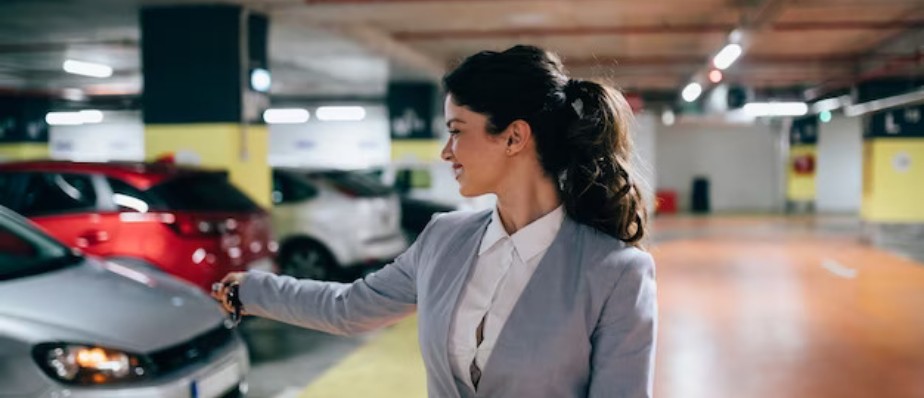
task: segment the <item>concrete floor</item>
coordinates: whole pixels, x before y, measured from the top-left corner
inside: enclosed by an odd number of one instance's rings
[[[649,245],[658,265],[660,326],[655,395],[662,398],[737,397],[924,397],[924,267],[923,263],[864,245],[859,236],[861,225],[856,219],[841,217],[728,217],[658,217],[653,227],[655,238]],[[250,376],[251,397],[425,397],[413,318],[397,326],[361,337],[337,337],[257,319],[242,326],[253,356],[253,370]]]

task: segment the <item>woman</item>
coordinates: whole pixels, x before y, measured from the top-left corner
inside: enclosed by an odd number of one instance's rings
[[[427,372],[428,392],[433,397],[651,397],[657,309],[653,258],[639,247],[646,231],[646,209],[630,164],[633,154],[628,128],[631,112],[623,97],[616,91],[591,81],[568,80],[557,57],[532,46],[517,46],[502,52],[482,52],[470,57],[443,79],[446,90],[445,113],[450,135],[441,157],[451,164],[464,197],[495,193],[498,201],[494,211],[449,213],[433,218],[414,244],[390,265],[352,284],[312,281],[255,272],[226,276],[225,285],[238,284],[245,312],[332,333],[349,334],[385,326],[418,311],[419,341]],[[224,288],[215,298],[225,297]]]

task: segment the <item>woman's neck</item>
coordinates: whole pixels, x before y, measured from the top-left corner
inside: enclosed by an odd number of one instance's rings
[[[531,178],[511,179],[507,186],[497,192],[497,207],[503,226],[507,233],[511,235],[554,210],[561,205],[561,200],[558,186],[550,179],[542,175]]]

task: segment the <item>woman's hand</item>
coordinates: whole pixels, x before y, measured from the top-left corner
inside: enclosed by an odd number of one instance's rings
[[[245,272],[235,272],[227,274],[220,282],[213,285],[211,296],[215,299],[222,305],[223,309],[229,313],[234,313],[235,309],[228,300],[228,293],[231,286],[238,285],[238,290],[248,274]],[[241,308],[241,315],[248,315]]]

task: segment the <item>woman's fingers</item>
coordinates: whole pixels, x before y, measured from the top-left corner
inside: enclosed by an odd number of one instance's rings
[[[243,280],[246,274],[242,272],[228,273],[220,282],[213,284],[211,293],[211,297],[215,299],[220,303],[224,310],[230,313],[234,311],[234,309],[227,300],[229,287],[234,284],[240,284]]]

